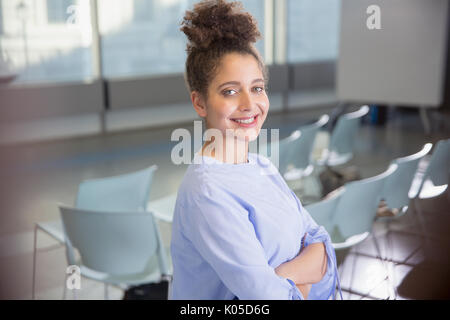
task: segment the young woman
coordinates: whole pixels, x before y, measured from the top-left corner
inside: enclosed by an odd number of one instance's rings
[[[335,296],[335,287],[338,280],[335,255],[329,236],[323,227],[316,224],[275,168],[275,174],[267,174],[267,159],[248,152],[248,142],[256,139],[268,114],[269,102],[265,89],[267,74],[263,61],[253,44],[260,36],[256,23],[248,13],[243,12],[239,3],[218,0],[200,2],[190,11],[186,12],[181,29],[188,37],[186,69],[186,79],[191,95],[192,104],[199,116],[203,118],[207,129],[213,129],[221,135],[205,143],[195,155],[193,164],[189,166],[178,192],[172,230],[171,251],[174,271],[171,292],[171,299],[328,299]],[[213,144],[218,140],[224,140],[219,144]]]

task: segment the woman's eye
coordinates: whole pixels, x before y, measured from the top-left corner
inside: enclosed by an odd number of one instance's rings
[[[223,93],[225,95],[233,95],[237,92],[236,91],[232,89],[227,89],[229,90],[224,90]]]
[[[264,88],[262,87],[255,87],[254,90],[259,93],[263,92],[264,90]]]

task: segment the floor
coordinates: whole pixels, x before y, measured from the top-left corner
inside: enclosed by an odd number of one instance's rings
[[[0,147],[0,206],[1,212],[0,235],[0,299],[28,299],[32,298],[33,230],[35,222],[50,221],[58,218],[57,203],[73,205],[79,183],[86,179],[109,176],[135,171],[156,163],[158,167],[150,195],[150,200],[154,200],[176,191],[186,169],[185,165],[176,166],[167,160],[173,147],[178,142],[170,142],[171,133],[176,127],[166,127],[157,129],[122,132],[100,136],[80,138],[36,144],[4,147]],[[421,203],[412,202],[406,215],[388,224],[380,221],[374,223],[374,234],[358,246],[346,252],[337,252],[344,299],[429,299],[450,298],[450,262],[450,220],[449,197],[445,194],[442,199]],[[450,137],[449,113],[435,116],[440,119],[431,134],[425,134],[417,111],[404,109],[389,111],[386,125],[380,126],[364,121],[355,146],[355,157],[349,164],[357,167],[363,177],[368,177],[384,171],[392,159],[417,152],[426,143]],[[36,299],[62,299],[66,267],[65,249],[43,233],[38,233]],[[309,122],[332,110],[325,108],[269,115],[265,128],[280,128],[280,138],[285,137],[298,126]],[[103,299],[104,287],[97,282],[82,278],[81,289],[76,291],[78,299]],[[170,225],[161,221],[160,226],[164,240],[168,245],[170,237]],[[123,291],[117,288],[109,288],[109,299],[122,299]],[[417,222],[419,213],[427,220],[425,232]],[[374,238],[379,245],[383,259],[377,257]],[[192,125],[184,125],[188,130],[193,131]],[[69,292],[66,298],[73,299],[73,295]]]
[[[374,234],[359,245],[346,252],[337,253],[344,299],[400,299],[404,300],[415,299],[450,299],[450,236],[448,232],[450,224],[450,212],[427,211],[426,206],[432,207],[435,203],[422,205],[422,212],[426,220],[426,232],[423,233],[417,218],[418,212],[415,203],[412,203],[406,215],[396,220],[388,223],[379,221],[374,224]],[[377,256],[375,240],[380,248],[382,259]],[[440,199],[448,204],[448,199]]]

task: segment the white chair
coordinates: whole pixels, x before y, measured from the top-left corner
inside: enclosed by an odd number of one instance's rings
[[[173,217],[176,201],[177,195],[176,193],[154,200],[148,203],[147,211],[152,212],[155,218],[161,221],[169,223],[173,222]]]
[[[354,143],[360,126],[361,118],[367,114],[369,110],[369,106],[364,105],[357,111],[340,116],[334,129],[331,134],[330,142],[328,148],[324,150],[321,157],[317,162],[320,165],[334,166],[341,165],[349,161],[353,156]]]
[[[315,139],[318,132],[328,121],[328,115],[322,115],[319,120],[311,124],[302,126],[295,130],[287,137],[279,141],[279,149],[277,154],[266,155],[272,146],[269,144],[260,147],[259,153],[267,157],[276,165],[278,164],[278,170],[280,174],[286,181],[290,188],[297,191],[306,189],[301,182],[300,179],[310,176],[313,171],[314,167],[312,156]],[[311,178],[309,187],[307,189],[314,199],[320,198],[320,184],[315,176],[313,180]],[[278,155],[278,159],[274,158]]]
[[[379,210],[386,210],[397,213],[393,216],[376,217],[378,222],[384,222],[386,232],[385,237],[387,245],[386,247],[387,255],[392,257],[392,248],[390,224],[392,221],[400,218],[405,215],[408,210],[413,180],[417,171],[419,162],[428,154],[432,147],[432,143],[426,143],[419,152],[405,157],[395,159],[390,163],[398,165],[397,170],[387,178],[385,183],[381,192],[381,198],[385,203],[385,207]],[[418,219],[416,215],[413,215],[417,221]],[[386,260],[386,256],[382,259]],[[402,263],[406,263],[405,259]]]
[[[154,165],[143,170],[121,175],[111,177],[87,180],[82,182],[78,189],[75,206],[81,208],[94,210],[139,211],[144,211],[147,204],[154,173],[158,167]],[[33,268],[32,287],[32,299],[35,299],[36,271],[37,244],[38,236],[38,231],[45,232],[59,243],[63,245],[65,241],[61,220],[52,221],[35,223],[34,234]],[[65,283],[64,285],[64,297],[65,295]]]
[[[334,228],[333,221],[333,215],[341,198],[345,191],[345,186],[337,189],[328,195],[323,200],[310,204],[306,205],[305,207],[312,217],[317,224],[323,226],[327,230],[330,235]]]
[[[333,195],[319,202],[304,206],[314,219],[328,231],[332,240],[334,248],[337,250],[348,248],[360,243],[368,237],[372,229],[373,220],[375,220],[378,203],[381,197],[381,192],[386,179],[395,172],[397,165],[392,163],[386,171],[376,176],[361,180],[349,182],[343,187],[337,190]]]
[[[427,245],[430,246],[429,239],[435,237],[427,228],[426,217],[424,213],[428,211],[447,212],[450,205],[450,191],[448,187],[450,178],[450,139],[438,141],[434,148],[429,162],[422,177],[420,185],[415,195],[414,202],[423,236]]]
[[[80,267],[82,276],[109,284],[120,286],[126,286],[155,282],[171,274],[165,250],[155,221],[151,212],[101,211],[95,211],[59,206],[66,238],[67,254],[69,265],[76,265]],[[105,299],[108,299],[107,285],[105,287]],[[75,249],[78,250],[80,259],[76,258]]]
[[[316,136],[319,130],[328,123],[329,117],[328,115],[322,115],[319,120],[312,124],[303,126],[299,128],[300,134],[298,138],[294,140],[290,146],[288,157],[288,164],[284,171],[280,171],[283,177],[288,181],[300,179],[311,174],[313,170],[312,152]]]
[[[387,217],[377,218],[380,220],[388,221],[401,216],[404,215],[407,210],[410,200],[410,196],[409,196],[413,180],[417,170],[419,162],[427,155],[433,146],[431,143],[426,143],[419,152],[405,157],[395,159],[390,163],[394,163],[398,165],[397,170],[391,175],[387,179],[381,193],[381,198],[385,201],[388,208],[393,209],[399,209],[399,213],[392,217]]]
[[[427,199],[436,197],[444,193],[448,187],[450,171],[450,139],[438,141],[434,149],[425,173],[422,180],[417,196],[420,199]]]
[[[377,209],[381,196],[381,192],[384,184],[387,178],[394,173],[397,168],[397,164],[391,164],[386,171],[376,176],[361,180],[347,183],[328,198],[317,203],[305,206],[306,209],[319,225],[323,225],[330,235],[335,250],[341,250],[350,248],[366,240],[372,231]],[[381,250],[375,236],[372,236],[377,253],[377,256],[381,258]],[[395,292],[390,294],[395,297]],[[389,268],[385,266],[387,273]]]
[[[338,250],[351,247],[361,242],[367,238],[371,232],[373,223],[376,217],[376,212],[381,196],[382,189],[387,178],[397,170],[397,164],[391,164],[386,171],[376,176],[357,181],[353,181],[345,184],[345,191],[342,195],[334,214],[333,213],[332,222],[333,228],[331,236],[333,240],[333,247]],[[381,258],[378,243],[375,243],[378,254]],[[377,238],[373,237],[375,242]]]
[[[296,141],[300,139],[301,134],[300,130],[296,130],[287,137],[279,141],[278,164],[278,170],[282,176],[284,175],[291,163],[292,156],[291,155],[293,151],[294,147]],[[272,144],[262,145],[259,151],[263,156],[267,156],[272,163],[276,165],[277,163],[275,156],[277,154],[272,154]],[[270,150],[270,156],[265,154]]]

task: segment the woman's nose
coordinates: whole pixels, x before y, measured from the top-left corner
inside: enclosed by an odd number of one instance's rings
[[[254,102],[251,97],[247,92],[243,92],[241,95],[241,98],[239,102],[239,110],[242,111],[247,111],[252,110],[254,106]]]

